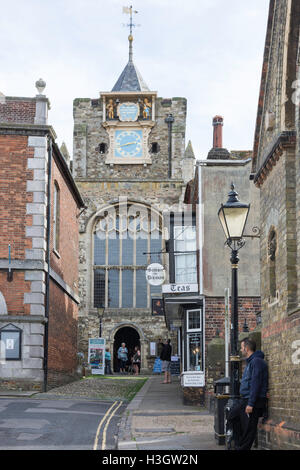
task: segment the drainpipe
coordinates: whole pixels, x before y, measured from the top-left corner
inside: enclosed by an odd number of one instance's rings
[[[48,173],[47,196],[47,219],[46,242],[47,246],[46,250],[46,262],[47,266],[46,279],[45,309],[45,325],[44,348],[44,391],[47,391],[48,365],[48,340],[49,318],[49,301],[50,271],[50,243],[51,221],[51,187],[52,165],[52,139],[50,135],[48,135]]]
[[[168,178],[171,179],[172,175],[172,125],[174,121],[174,118],[172,114],[169,114],[165,120],[165,121],[168,125]]]

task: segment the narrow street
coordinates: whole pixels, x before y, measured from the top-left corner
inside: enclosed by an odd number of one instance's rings
[[[6,398],[0,398],[0,450],[98,450],[113,449],[117,446],[115,438],[118,428],[118,424],[125,407],[124,403],[119,400],[111,401],[75,399],[62,399]]]

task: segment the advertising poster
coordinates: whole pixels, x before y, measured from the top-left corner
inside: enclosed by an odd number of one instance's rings
[[[91,367],[92,374],[104,374],[105,370],[105,338],[90,338],[89,340],[88,361]]]

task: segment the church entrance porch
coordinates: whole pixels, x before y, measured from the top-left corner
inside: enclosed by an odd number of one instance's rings
[[[114,372],[119,372],[119,362],[117,352],[122,343],[125,343],[126,347],[128,351],[128,360],[127,365],[129,366],[131,363],[131,359],[134,353],[135,346],[138,346],[140,350],[141,348],[140,338],[139,334],[135,328],[127,326],[121,328],[116,332],[114,337],[113,356],[113,368]]]

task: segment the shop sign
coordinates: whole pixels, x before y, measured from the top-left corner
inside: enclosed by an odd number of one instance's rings
[[[88,357],[88,361],[91,367],[92,374],[103,375],[105,370],[105,338],[90,338],[89,341]]]
[[[198,292],[198,284],[166,284],[162,286],[162,292],[165,293],[183,293]]]
[[[204,387],[205,385],[205,379],[204,372],[184,372],[181,378],[181,382],[183,387]]]
[[[162,285],[165,279],[165,271],[164,266],[158,263],[152,263],[147,267],[146,274],[146,279],[149,284],[155,286],[157,286]]]

